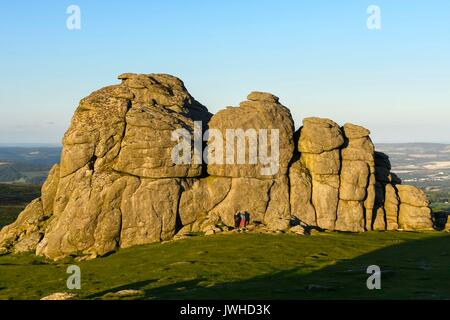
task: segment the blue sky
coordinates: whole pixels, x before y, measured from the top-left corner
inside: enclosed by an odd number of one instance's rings
[[[328,117],[341,124],[352,122],[371,128],[374,142],[450,142],[450,1],[446,0],[363,0],[269,1],[259,0],[99,1],[18,1],[2,2],[0,14],[0,37],[2,44],[0,59],[2,74],[0,81],[0,143],[59,143],[79,100],[94,90],[117,82],[117,75],[124,72],[150,73],[157,72],[170,73],[181,78],[193,96],[214,112],[228,105],[237,105],[251,90],[268,91],[280,97],[283,104],[290,108],[298,128],[303,118],[310,116]],[[67,7],[73,3],[81,8],[81,30],[66,29]],[[367,7],[373,3],[381,8],[381,30],[367,30]]]

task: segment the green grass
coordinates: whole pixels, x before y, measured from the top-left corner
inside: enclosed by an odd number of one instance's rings
[[[4,226],[10,224],[15,221],[18,215],[25,207],[30,201],[40,196],[40,187],[36,185],[24,184],[6,184],[0,183],[0,229]]]
[[[27,184],[6,184],[0,183],[0,205],[4,206],[9,205],[23,205],[28,203],[32,200],[40,196],[40,186]]]
[[[430,205],[434,212],[450,212],[450,205],[449,203],[435,202]]]
[[[13,223],[16,219],[19,213],[23,210],[25,206],[23,205],[10,205],[6,206],[0,205],[0,229],[4,226]]]
[[[134,298],[157,299],[355,299],[450,299],[450,234],[434,232],[426,233],[370,232],[362,234],[324,233],[311,236],[298,236],[286,234],[226,234],[207,237],[198,236],[185,240],[141,246],[123,250],[103,258],[80,262],[69,260],[55,263],[29,254],[0,256],[0,299],[38,299],[53,292],[66,292],[67,266],[75,263],[81,267],[82,290],[71,290],[83,299],[93,299],[106,298],[108,293],[124,289],[142,289],[144,294]],[[382,268],[381,290],[368,290],[366,286],[366,267],[375,264]]]

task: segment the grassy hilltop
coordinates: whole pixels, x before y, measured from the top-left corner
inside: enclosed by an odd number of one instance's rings
[[[210,236],[196,236],[189,239],[141,246],[122,250],[103,258],[80,262],[69,259],[59,262],[52,262],[30,254],[0,256],[0,299],[37,299],[55,292],[75,292],[80,299],[100,299],[117,298],[111,293],[126,289],[142,290],[143,294],[131,297],[135,299],[280,299],[419,299],[450,299],[450,235],[443,233],[368,232],[363,234],[323,233],[310,236],[300,236],[288,234],[225,234]],[[366,286],[366,268],[374,264],[380,266],[382,271],[381,290],[368,290]],[[67,267],[76,263],[81,269],[81,290],[70,290],[66,289]]]
[[[111,293],[126,289],[142,290],[143,294],[131,297],[137,299],[180,299],[221,298],[248,299],[252,298],[325,299],[365,298],[370,299],[450,299],[450,235],[445,233],[368,232],[363,234],[333,233],[322,233],[310,236],[300,236],[288,234],[223,234],[206,237],[196,236],[190,239],[136,247],[119,251],[106,257],[82,262],[69,259],[59,262],[54,262],[29,254],[0,256],[0,299],[38,299],[55,292],[72,292],[82,299],[105,299],[118,298]],[[18,214],[28,202],[40,195],[40,187],[34,185],[0,184],[0,228],[14,221]],[[380,290],[368,290],[366,286],[366,268],[371,264],[379,265],[383,272]],[[70,290],[66,289],[67,267],[74,263],[81,267],[81,290]],[[440,200],[432,198],[436,210]]]

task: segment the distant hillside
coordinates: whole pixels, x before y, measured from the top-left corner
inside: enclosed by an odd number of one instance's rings
[[[445,188],[450,188],[450,145],[444,144],[420,143],[411,143],[407,144],[377,144],[376,146],[379,151],[389,154],[392,166],[392,171],[398,174],[405,183],[412,184],[431,190],[439,190]]]
[[[0,183],[21,183],[42,184],[46,177],[48,172],[53,164],[59,162],[61,150],[61,147],[40,147],[22,146],[18,147],[10,146],[0,146]]]
[[[450,189],[450,144],[420,143],[398,143],[392,144],[376,144],[376,149],[389,155],[393,168],[393,172],[397,173],[405,183],[416,185],[424,188],[428,190],[442,190]],[[15,146],[11,145],[5,146],[0,145],[0,183],[9,183],[13,182],[24,183],[42,184],[51,166],[60,160],[61,147],[49,146],[36,146],[30,145]]]

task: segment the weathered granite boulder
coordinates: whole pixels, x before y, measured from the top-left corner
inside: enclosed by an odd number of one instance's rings
[[[15,222],[3,228],[0,233],[0,253],[10,251],[16,253],[29,251],[33,251],[41,240],[44,234],[46,226],[48,222],[49,216],[44,213],[41,199],[35,199],[22,211]]]
[[[252,213],[252,220],[263,223],[273,230],[288,229],[290,213],[288,168],[294,152],[294,124],[289,109],[280,104],[278,98],[270,93],[252,92],[248,96],[246,101],[240,103],[239,107],[229,107],[220,111],[212,117],[208,125],[207,161],[208,179],[214,179],[214,185],[231,184],[225,197],[208,212],[208,217],[214,217],[222,223],[228,226],[234,226],[234,214],[238,211],[248,211]]]
[[[346,142],[341,151],[341,157],[342,161],[341,165],[339,195],[339,203],[335,230],[358,232],[363,232],[367,226],[370,231],[371,217],[374,206],[374,147],[372,142],[369,137],[370,131],[365,128],[352,124],[348,123],[343,126],[344,137]]]
[[[186,182],[185,190],[182,194],[179,206],[179,214],[181,222],[183,226],[190,226],[201,221],[206,219],[209,212],[226,198],[230,191],[232,186],[232,179],[230,178],[216,177],[210,176],[202,179],[191,179]]]
[[[53,259],[60,259],[68,256],[97,257],[121,248],[178,238],[189,232],[203,232],[211,235],[234,227],[234,214],[238,211],[250,211],[252,224],[261,224],[258,230],[305,234],[314,229],[360,232],[372,230],[428,230],[432,228],[431,209],[423,191],[415,187],[401,185],[401,180],[392,172],[388,155],[375,151],[367,129],[350,123],[341,127],[330,119],[308,118],[303,121],[303,127],[294,134],[294,124],[289,110],[273,94],[253,91],[239,107],[229,107],[213,116],[187,92],[182,81],[172,76],[159,74],[124,74],[118,77],[123,83],[98,90],[82,100],[64,137],[61,161],[52,168],[41,190],[41,197],[31,202],[13,223],[0,231],[0,252],[22,252],[29,251]]]
[[[303,120],[303,127],[301,131],[301,136],[299,142],[298,148],[301,153],[305,153],[320,154],[326,151],[331,151],[337,149],[343,145],[344,139],[340,127],[333,121],[329,119],[311,117]]]
[[[398,221],[399,219],[399,229],[411,231],[416,230],[433,230],[433,225],[431,217],[432,212],[430,208],[426,207],[417,207],[402,203],[400,206]]]
[[[215,114],[211,119],[208,125],[209,129],[208,151],[208,174],[213,176],[230,177],[238,178],[243,177],[265,179],[277,178],[287,174],[289,164],[294,152],[294,124],[289,109],[280,104],[278,98],[269,93],[253,92],[248,95],[247,100],[240,103],[239,107],[228,107]],[[272,145],[275,141],[279,145]]]
[[[308,170],[302,164],[298,159],[291,166],[289,171],[290,191],[290,197],[291,215],[296,217],[303,223],[309,226],[317,226],[316,215],[315,210],[311,202],[312,200],[312,178]]]
[[[417,187],[404,185],[397,185],[398,194],[400,201],[400,206],[398,218],[399,229],[408,230],[433,230],[433,224],[431,216],[431,210],[429,207],[429,202],[424,192]]]
[[[236,212],[241,210],[245,210],[252,213],[252,220],[261,222],[269,226],[277,223],[279,219],[284,220],[288,220],[290,215],[289,204],[289,194],[287,177],[283,176],[273,180],[249,178],[235,178],[231,179],[231,187],[229,192],[226,197],[209,212],[209,214],[219,217],[222,222],[229,226],[234,226],[234,221],[233,217]]]
[[[340,127],[336,123],[328,119],[314,118],[307,118],[303,120],[303,126],[300,130],[299,137],[298,149],[301,154],[300,162],[308,170],[312,178],[312,193],[311,202],[316,214],[316,222],[318,227],[323,229],[334,230],[337,216],[337,211],[339,199],[339,190],[340,182],[339,175],[341,167],[340,152],[340,148],[344,143],[344,137]]]
[[[391,184],[387,184],[385,187],[385,201],[384,205],[386,217],[386,230],[397,230],[399,226],[398,223],[398,217],[399,205],[400,201],[397,193],[397,189]]]
[[[336,225],[336,229],[343,231],[362,232],[366,230],[372,230],[372,222],[375,203],[375,181],[374,146],[369,136],[371,132],[367,129],[353,124],[347,123],[342,127],[346,143],[341,150],[341,156],[342,162],[340,175],[339,204]]]
[[[344,160],[342,163],[342,169],[340,177],[339,202],[336,224],[335,229],[342,231],[347,231],[360,232],[364,231],[365,225],[365,220],[364,201],[367,195],[367,188],[369,180],[369,167],[365,162]]]
[[[124,74],[119,77],[123,83],[101,89],[82,99],[73,117],[70,127],[64,136],[61,163],[53,168],[43,186],[41,198],[32,203],[22,214],[22,218],[0,232],[0,246],[12,251],[35,250],[37,254],[56,259],[71,255],[102,255],[117,248],[171,239],[175,233],[179,202],[186,178],[201,176],[203,168],[201,160],[176,165],[173,161],[172,152],[179,141],[173,139],[172,132],[179,129],[189,133],[188,141],[194,145],[195,121],[209,121],[210,113],[187,92],[181,80],[168,75],[154,74],[146,75]],[[196,149],[190,148],[187,156],[194,158]],[[22,239],[28,239],[26,244]]]
[[[275,179],[239,178],[220,177],[210,176],[206,178],[190,180],[190,184],[186,186],[181,198],[179,209],[180,220],[183,226],[183,232],[190,231],[201,231],[208,225],[225,225],[229,227],[234,227],[234,214],[238,211],[246,211],[251,212],[251,218],[253,222],[257,221],[270,227],[273,225],[279,225],[279,220],[289,220],[290,215],[288,182],[286,176]]]

